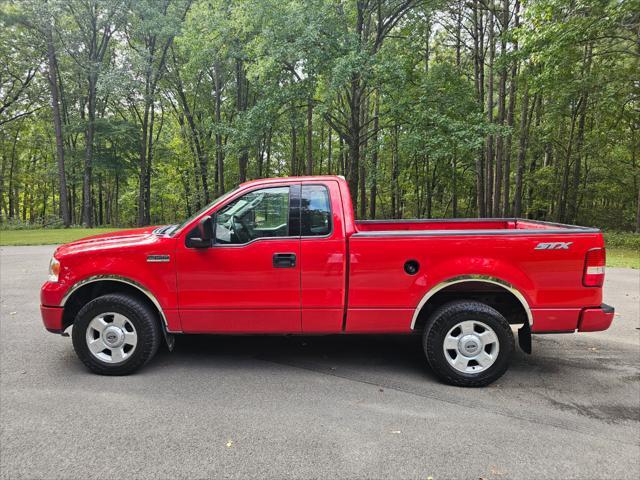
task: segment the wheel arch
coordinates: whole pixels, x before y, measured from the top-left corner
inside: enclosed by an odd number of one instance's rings
[[[497,277],[482,275],[467,274],[452,277],[437,284],[424,295],[414,311],[411,324],[411,331],[423,327],[430,312],[450,299],[457,297],[484,299],[484,303],[488,304],[504,314],[513,311],[517,316],[515,324],[526,324],[529,330],[533,322],[531,309],[524,295],[511,283]]]
[[[115,275],[95,275],[79,281],[70,288],[61,300],[60,305],[63,309],[63,331],[73,324],[76,315],[85,304],[98,297],[110,293],[126,293],[145,302],[158,316],[161,329],[168,346],[172,350],[174,341],[173,335],[168,330],[167,320],[161,305],[155,296],[141,283],[126,277]]]

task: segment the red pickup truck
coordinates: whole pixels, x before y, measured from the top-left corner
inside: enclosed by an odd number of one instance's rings
[[[426,358],[433,371],[446,383],[463,386],[484,386],[502,376],[514,347],[513,326],[518,326],[519,347],[530,354],[532,333],[588,332],[608,329],[615,310],[602,303],[605,257],[603,237],[597,229],[519,219],[401,220],[355,221],[348,185],[342,177],[319,176],[266,179],[247,182],[213,202],[182,224],[124,231],[91,237],[58,247],[51,261],[49,279],[41,289],[41,311],[46,329],[60,334],[73,324],[72,339],[77,356],[95,373],[111,375],[129,374],[150,360],[164,341],[172,350],[175,334],[421,334]]]

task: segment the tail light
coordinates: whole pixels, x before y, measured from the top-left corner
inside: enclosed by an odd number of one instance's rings
[[[604,281],[606,258],[606,252],[604,248],[595,248],[590,250],[586,253],[583,277],[583,285],[587,287],[601,287]]]

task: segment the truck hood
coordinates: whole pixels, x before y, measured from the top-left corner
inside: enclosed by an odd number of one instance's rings
[[[146,227],[134,229],[117,231],[88,237],[66,244],[62,245],[56,249],[55,257],[59,259],[65,256],[81,253],[90,253],[98,250],[115,249],[137,246],[151,245],[157,242],[159,237],[152,232],[158,227]]]

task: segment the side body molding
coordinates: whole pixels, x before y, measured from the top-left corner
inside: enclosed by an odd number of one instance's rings
[[[481,282],[493,284],[501,287],[514,295],[522,305],[526,313],[530,328],[533,324],[533,317],[528,303],[523,295],[510,283],[498,278],[485,275],[470,274],[453,277],[436,285],[426,293],[417,306],[412,317],[411,328],[413,331],[420,312],[429,299],[437,293],[445,288],[455,284],[469,282]]]
[[[127,284],[137,289],[142,293],[155,305],[159,312],[163,323],[163,329],[167,334],[168,324],[164,312],[160,304],[154,295],[145,287],[141,284],[128,278],[117,275],[96,275],[94,276],[88,277],[76,283],[69,289],[60,302],[60,306],[63,307],[69,298],[80,288],[90,283],[94,283],[102,281],[115,281]]]

